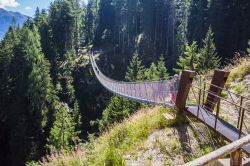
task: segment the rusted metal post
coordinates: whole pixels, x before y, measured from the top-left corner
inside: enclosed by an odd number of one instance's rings
[[[243,98],[243,96],[241,96],[240,101],[240,105],[238,119],[237,128],[239,128],[240,123],[240,119],[242,110]]]
[[[244,117],[245,109],[242,109],[241,113],[240,122],[239,135],[239,140],[241,137],[243,124],[244,123],[243,120],[244,122]]]
[[[182,71],[179,85],[176,99],[176,108],[178,113],[183,112],[183,111],[185,108],[187,98],[192,84],[193,79],[196,74],[194,71],[189,70],[185,70],[183,71]]]
[[[219,96],[221,93],[221,89],[217,87],[219,87],[223,88],[225,84],[230,72],[223,70],[216,69],[214,72],[214,73],[209,90],[212,94],[208,94],[205,104],[205,107],[209,109],[207,110],[213,111],[217,102],[218,102],[218,97],[215,97],[213,94],[218,95]]]
[[[200,88],[199,90],[199,96],[198,101],[198,105],[197,118],[198,119],[201,105],[201,94],[202,92]]]
[[[204,82],[203,89],[202,102],[202,107],[204,104],[205,99],[205,95],[206,91],[205,93],[206,88],[206,84],[204,80],[203,79]]]
[[[242,166],[242,153],[240,149],[238,150],[237,150],[231,153],[230,158],[230,166]]]

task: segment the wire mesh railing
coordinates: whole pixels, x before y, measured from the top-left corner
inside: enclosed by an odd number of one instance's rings
[[[149,81],[137,82],[129,82],[117,81],[109,78],[104,75],[99,69],[94,59],[93,54],[91,54],[90,58],[93,70],[99,82],[107,89],[113,93],[117,95],[128,98],[135,101],[148,103],[165,104],[172,106],[173,106],[176,100],[177,93],[179,85],[179,76],[175,76],[173,77],[169,80]]]
[[[237,128],[239,132],[238,135],[238,139],[242,137],[242,133],[244,135],[249,134],[250,124],[250,110],[244,103],[250,101],[250,99],[242,95],[232,91],[226,88],[223,88],[216,85],[210,83],[200,77],[196,77],[195,81],[193,83],[190,91],[188,100],[188,104],[194,104],[198,105],[204,109],[213,113],[216,119],[214,125],[215,130],[216,128],[218,120],[219,119],[221,119],[227,122]],[[210,90],[211,86],[219,91],[219,95],[215,93]]]

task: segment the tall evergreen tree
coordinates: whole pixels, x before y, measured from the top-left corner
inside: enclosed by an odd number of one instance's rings
[[[10,81],[7,87],[5,87],[8,92],[5,97],[6,98],[0,106],[5,106],[3,110],[6,117],[8,117],[6,124],[8,131],[7,135],[2,135],[0,136],[9,138],[8,143],[10,147],[6,152],[10,160],[9,162],[13,165],[24,165],[25,160],[37,160],[42,155],[44,155],[44,147],[46,140],[46,136],[49,131],[49,124],[52,120],[50,116],[54,109],[54,103],[56,99],[55,93],[49,72],[49,64],[41,50],[40,41],[40,37],[35,26],[32,29],[24,28],[20,30],[14,30],[12,29],[8,32],[13,40],[11,45],[7,44],[8,40],[9,42],[8,35],[4,41],[5,44],[1,44],[0,57],[5,56],[5,59],[0,58],[0,63],[10,66],[9,67],[8,75],[2,73],[0,80],[7,76],[8,77],[6,81]],[[3,55],[7,53],[12,56]],[[7,59],[8,56],[11,59]],[[8,152],[12,152],[9,155]]]
[[[99,4],[99,8],[98,15],[99,22],[97,26],[95,38],[95,44],[98,45],[100,44],[105,45],[111,42],[112,42],[112,37],[114,29],[114,9],[112,5],[112,0],[100,0]],[[107,19],[108,18],[110,19]]]
[[[1,148],[0,149],[0,160],[1,164],[5,165],[9,165],[12,163],[17,163],[14,161],[15,159],[13,155],[12,157],[10,151],[15,151],[15,149],[13,149],[9,146],[13,143],[10,141],[11,135],[11,133],[15,133],[13,131],[12,123],[15,123],[14,118],[15,117],[11,117],[10,112],[11,103],[13,102],[13,90],[15,86],[13,83],[13,80],[11,76],[11,68],[13,61],[14,53],[14,49],[18,43],[19,41],[19,35],[17,31],[14,27],[10,27],[3,40],[1,41],[0,46],[0,102],[0,140],[1,138],[0,144]]]
[[[56,108],[55,119],[54,123],[49,135],[47,147],[51,150],[60,150],[64,149],[65,150],[69,150],[77,143],[78,137],[78,133],[76,132],[75,123],[73,120],[73,119],[70,114],[71,112],[70,108],[64,103],[58,103]]]
[[[212,29],[213,28],[209,27],[208,31],[204,40],[203,41],[203,46],[200,51],[199,65],[198,67],[200,71],[209,70],[209,69],[213,69],[220,66],[220,59],[217,53],[214,41]]]
[[[158,61],[157,65],[158,75],[159,79],[164,79],[165,80],[169,78],[169,77],[166,66],[165,65],[164,57],[162,56],[161,56]]]
[[[145,76],[144,75],[145,68],[142,64],[142,59],[141,61],[137,53],[135,53],[134,56],[133,56],[129,66],[126,73],[125,79],[128,81],[133,81],[144,80]]]
[[[200,55],[198,48],[198,46],[196,42],[195,41],[190,45],[187,44],[185,45],[184,56],[180,56],[178,61],[177,64],[179,68],[180,69],[175,69],[175,71],[179,72],[186,69],[196,71],[198,71],[198,66]]]
[[[175,1],[176,11],[177,18],[179,25],[178,23],[177,30],[177,41],[178,53],[179,55],[183,55],[183,51],[185,47],[185,43],[187,43],[187,31],[189,18],[190,14],[190,10],[191,0],[177,0]]]
[[[150,80],[155,80],[159,79],[159,73],[157,69],[157,65],[156,67],[155,63],[152,63],[149,69],[147,69],[145,74],[147,79]]]
[[[139,108],[140,104],[136,102],[133,102],[118,96],[112,96],[108,105],[104,110],[102,114],[102,118],[96,121],[96,122],[98,125],[100,131],[106,129],[111,126],[114,122],[118,122],[126,118],[132,113],[134,112]]]
[[[34,18],[34,22],[37,22],[40,16],[40,9],[37,7],[35,11]]]
[[[204,37],[206,33],[206,31],[208,27],[208,9],[209,5],[207,0],[193,0],[190,6],[190,15],[188,21],[187,34],[188,40],[189,42],[196,41],[199,46],[202,44],[202,40]]]
[[[49,11],[49,23],[52,33],[52,37],[54,46],[58,55],[58,59],[62,61],[66,60],[64,55],[65,55],[67,51],[73,50],[75,52],[79,51],[77,50],[78,46],[75,44],[79,42],[79,30],[81,21],[81,17],[82,13],[79,6],[79,1],[77,0],[55,0],[51,5]]]

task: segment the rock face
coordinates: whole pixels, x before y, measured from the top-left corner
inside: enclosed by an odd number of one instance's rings
[[[188,125],[184,125],[180,127],[173,127],[164,129],[156,130],[150,134],[143,146],[138,149],[137,153],[133,154],[131,153],[124,156],[126,166],[150,166],[179,165],[183,165],[189,157],[193,157],[194,159],[200,157],[203,153],[200,147],[206,141],[203,137],[195,136],[194,133],[194,129]],[[203,130],[201,125],[199,130]]]
[[[5,9],[0,8],[0,40],[2,40],[4,36],[4,35],[8,30],[8,28],[12,25],[13,19],[14,18],[16,22],[16,25],[20,25],[21,26],[25,21],[26,19],[27,21],[28,16],[23,15],[17,12],[13,12],[4,10]]]

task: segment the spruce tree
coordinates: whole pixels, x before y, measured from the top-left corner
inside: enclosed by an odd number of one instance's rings
[[[98,125],[100,131],[106,129],[111,126],[114,122],[118,122],[127,117],[132,113],[134,112],[139,108],[140,104],[136,102],[133,102],[127,99],[125,99],[122,97],[117,96],[112,96],[108,105],[105,109],[102,114],[102,118],[96,121],[96,122]]]
[[[164,79],[165,80],[169,79],[169,75],[167,71],[167,69],[165,65],[164,57],[161,55],[158,61],[157,65],[158,75],[159,79]]]
[[[38,22],[40,15],[40,9],[37,7],[35,11],[34,20],[34,22]]]
[[[201,71],[209,70],[212,69],[216,68],[220,66],[220,59],[216,50],[216,49],[213,36],[214,36],[211,26],[210,26],[206,35],[205,39],[203,41],[203,46],[200,51],[198,70]]]
[[[78,138],[78,134],[75,129],[75,123],[73,120],[73,119],[70,114],[72,111],[68,106],[66,103],[57,103],[55,117],[55,122],[54,120],[53,126],[50,132],[49,138],[46,140],[48,141],[47,148],[49,148],[51,150],[62,150],[62,149],[66,150],[70,150],[77,142]]]
[[[26,115],[29,120],[27,126],[27,131],[29,131],[27,135],[29,142],[27,142],[28,147],[30,155],[29,154],[29,159],[37,159],[42,151],[45,141],[48,130],[47,129],[50,118],[48,117],[48,113],[54,111],[54,105],[56,98],[54,89],[49,72],[49,68],[50,66],[48,62],[45,58],[41,50],[40,41],[40,37],[36,28],[34,27],[32,31],[25,28],[22,31],[22,35],[20,44],[18,46],[18,51],[20,54],[24,59],[23,64],[24,62],[23,74],[27,74],[27,80],[19,83],[21,84],[23,83],[27,84],[23,86],[28,87],[25,93],[25,97],[29,102],[28,109],[29,107],[28,114],[23,111],[23,115]],[[37,149],[33,148],[36,144]]]
[[[181,72],[183,70],[189,70],[198,71],[198,60],[200,56],[200,53],[198,51],[198,46],[196,42],[194,40],[193,43],[191,45],[185,44],[184,55],[185,56],[180,56],[178,61],[177,63],[178,69],[175,69],[176,72]]]
[[[144,80],[145,78],[144,74],[145,68],[142,63],[142,61],[139,57],[137,53],[135,53],[134,56],[133,56],[126,73],[125,79],[128,81],[135,81]]]
[[[150,80],[155,80],[159,79],[159,73],[157,69],[157,65],[156,67],[155,63],[152,63],[149,69],[147,69],[145,74],[147,79]]]
[[[54,103],[56,100],[56,96],[49,72],[50,65],[42,52],[40,44],[40,37],[35,26],[32,27],[19,29],[11,29],[2,43],[0,47],[0,63],[1,65],[0,70],[4,67],[3,73],[0,74],[1,89],[1,96],[3,91],[4,99],[0,103],[1,110],[8,119],[6,123],[8,127],[8,135],[5,136],[9,138],[8,143],[10,145],[9,150],[11,153],[9,157],[13,166],[14,165],[24,164],[25,160],[38,160],[40,156],[44,155],[44,147],[46,140],[46,136],[49,132],[49,124],[51,120],[49,113],[54,112]],[[6,82],[8,84],[2,92],[2,86],[6,86]],[[3,82],[1,81],[7,79]]]

